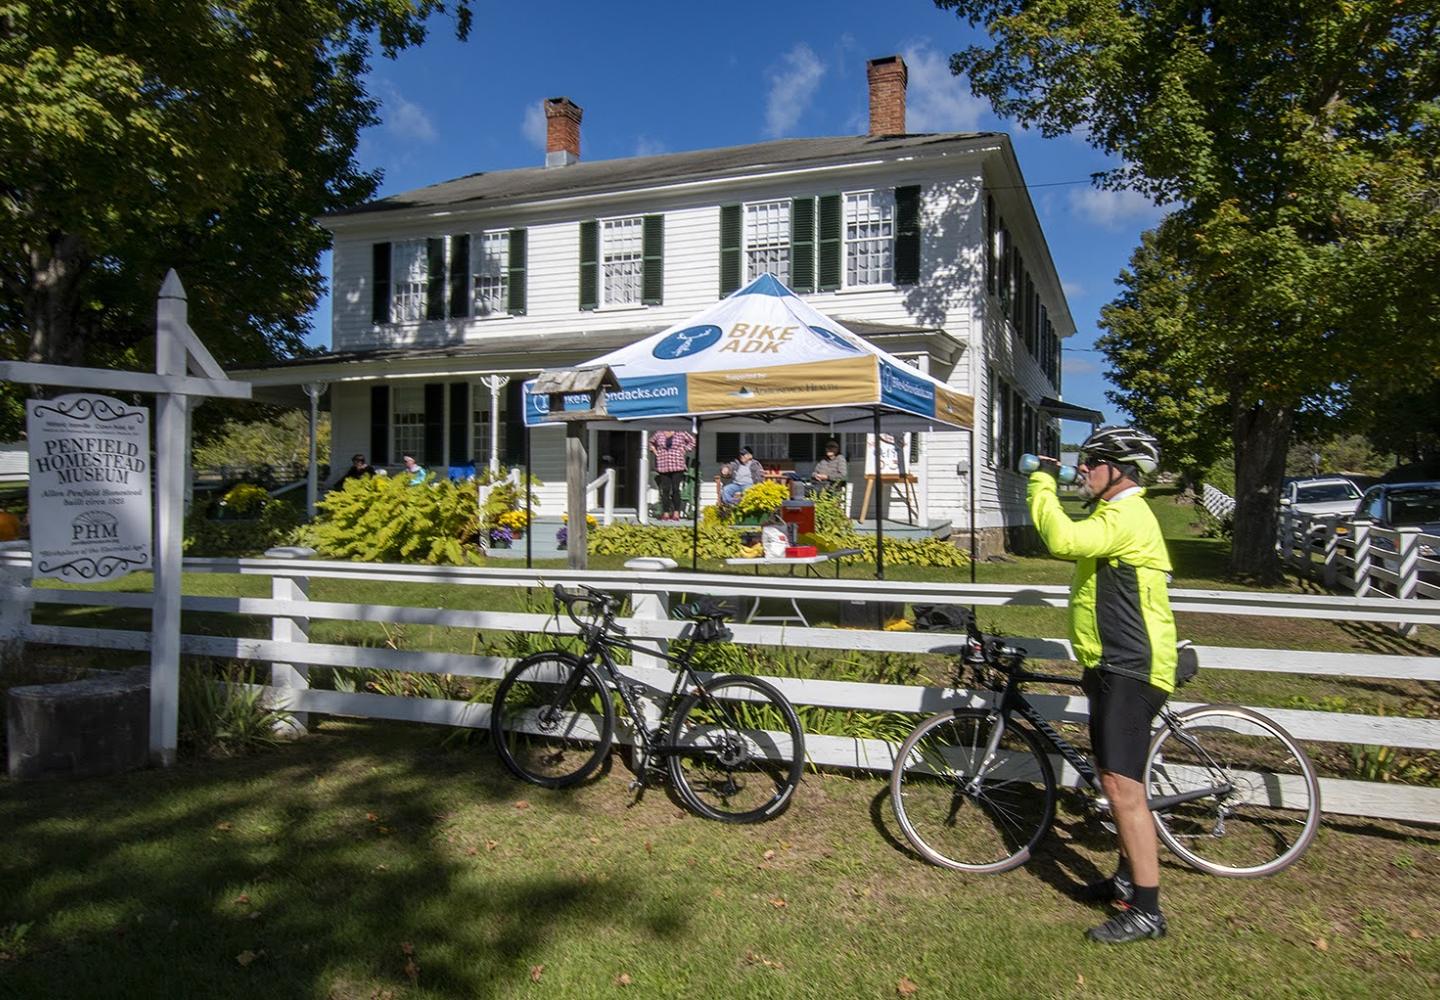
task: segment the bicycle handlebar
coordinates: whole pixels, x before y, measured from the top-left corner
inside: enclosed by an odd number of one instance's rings
[[[596,612],[604,620],[604,627],[623,633],[622,629],[614,622],[614,617],[620,608],[622,602],[615,596],[582,584],[579,591],[567,591],[563,584],[556,584],[552,592],[558,603],[562,604],[571,620],[583,630],[590,627],[589,623],[582,621],[576,611],[576,606],[582,604]]]

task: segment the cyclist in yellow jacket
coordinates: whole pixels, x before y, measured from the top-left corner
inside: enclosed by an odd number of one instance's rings
[[[1167,925],[1159,905],[1158,844],[1142,780],[1152,720],[1175,687],[1176,632],[1167,589],[1171,565],[1157,520],[1143,497],[1140,476],[1158,467],[1159,449],[1153,437],[1128,427],[1100,427],[1082,445],[1078,476],[1081,491],[1095,506],[1089,517],[1075,522],[1062,509],[1056,492],[1058,463],[1045,457],[1028,481],[1027,502],[1035,527],[1053,555],[1076,562],[1070,601],[1070,632],[1075,655],[1084,668],[1084,689],[1090,701],[1090,730],[1095,759],[1120,837],[1121,855],[1115,876],[1080,889],[1083,900],[1121,903],[1121,912],[1087,933],[1093,940],[1118,943],[1165,936]]]

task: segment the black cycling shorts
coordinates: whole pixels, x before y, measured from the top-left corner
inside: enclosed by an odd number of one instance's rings
[[[1151,722],[1169,696],[1163,689],[1138,679],[1099,669],[1088,669],[1084,671],[1082,687],[1090,701],[1089,729],[1094,756],[1099,769],[1122,775],[1138,781],[1142,780],[1151,733]]]

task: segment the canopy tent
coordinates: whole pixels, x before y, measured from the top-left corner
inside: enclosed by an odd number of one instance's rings
[[[778,421],[837,430],[868,428],[878,408],[889,430],[964,430],[973,427],[973,400],[879,349],[810,306],[767,273],[715,305],[648,338],[589,361],[580,368],[610,367],[621,386],[607,395],[608,417],[635,426],[670,427],[677,417],[696,417],[718,430]],[[533,380],[525,385],[525,421],[528,427],[560,422],[549,414],[548,396],[531,393]],[[566,408],[589,409],[590,397],[580,394],[565,400]]]
[[[712,430],[755,428],[827,431],[873,430],[878,456],[881,422],[888,431],[973,431],[974,400],[890,355],[813,308],[770,274],[764,274],[722,301],[658,333],[585,363],[580,369],[608,367],[620,384],[605,395],[606,421],[634,427],[674,427],[677,418],[690,418],[697,433],[701,424]],[[587,392],[560,397],[533,391],[535,379],[524,385],[524,416],[526,428],[564,425],[564,417],[551,411],[552,400],[561,400],[566,411],[591,410],[593,399]],[[884,488],[876,508],[877,569],[883,577],[883,530]],[[698,465],[696,471],[696,531],[698,527]]]

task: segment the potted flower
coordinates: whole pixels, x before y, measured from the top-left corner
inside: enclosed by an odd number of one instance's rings
[[[512,531],[507,527],[500,527],[492,528],[489,533],[490,547],[495,548],[509,548],[514,538]]]
[[[568,513],[562,516],[562,526],[557,530],[556,537],[556,543],[558,547],[565,548],[568,544]],[[593,528],[598,525],[598,521],[594,516],[587,513],[586,518],[587,528]]]
[[[521,538],[529,526],[529,514],[525,510],[514,509],[503,512],[497,519],[498,527],[509,530],[511,540],[517,540]]]

